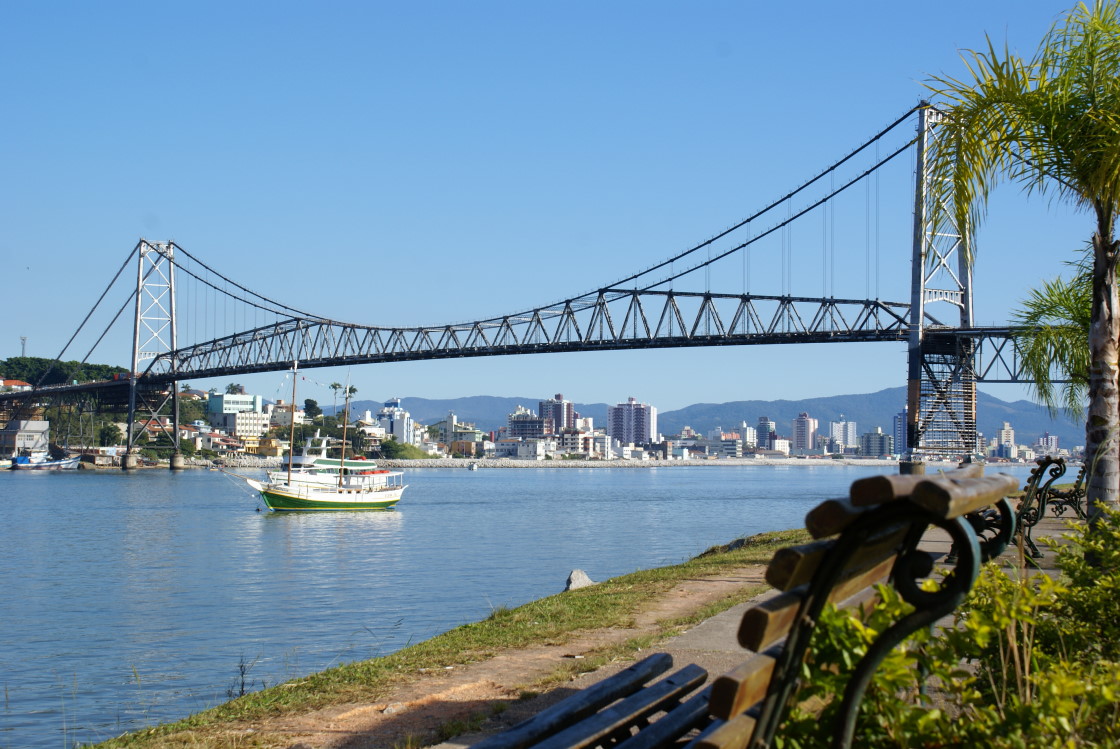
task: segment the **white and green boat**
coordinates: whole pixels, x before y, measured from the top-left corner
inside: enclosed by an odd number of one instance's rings
[[[399,502],[406,486],[401,483],[372,484],[361,480],[361,476],[344,476],[334,483],[307,482],[296,480],[289,482],[264,482],[246,478],[247,483],[259,492],[266,506],[274,512],[295,511],[338,511],[383,510],[391,509]]]
[[[276,512],[383,510],[391,509],[399,502],[406,486],[403,482],[403,472],[379,470],[375,462],[361,458],[345,458],[346,426],[348,420],[349,398],[347,394],[345,417],[343,421],[343,439],[334,441],[340,446],[340,457],[332,458],[327,455],[332,441],[330,437],[321,437],[319,431],[306,442],[301,455],[295,456],[292,449],[287,465],[280,470],[267,472],[268,482],[245,478],[250,487],[259,492],[266,506]],[[295,403],[295,376],[291,403]],[[294,418],[290,445],[294,443]]]

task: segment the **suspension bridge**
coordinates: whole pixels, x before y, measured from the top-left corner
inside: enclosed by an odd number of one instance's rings
[[[130,426],[157,413],[173,413],[168,436],[178,445],[178,383],[189,380],[299,368],[506,355],[706,346],[876,342],[907,344],[907,435],[911,459],[963,456],[976,451],[976,383],[1023,382],[1011,328],[974,325],[972,276],[964,233],[945,229],[942,208],[929,197],[927,162],[938,135],[941,114],[922,102],[801,185],[711,237],[609,285],[520,312],[460,323],[417,326],[389,326],[349,323],[306,312],[249,289],[174,242],[138,241],[58,359],[63,358],[100,309],[114,314],[81,362],[86,362],[111,331],[131,322],[132,358],[129,374],[114,380],[37,386],[30,392],[0,394],[0,420],[21,419],[43,402],[81,402],[93,409],[128,409]],[[842,279],[858,264],[838,251],[837,228],[859,224],[842,205],[862,192],[869,207],[882,172],[901,163],[912,180],[913,231],[908,243],[910,285],[898,301],[883,301],[872,287],[871,246],[880,251],[867,207],[862,236],[866,260],[864,292],[836,295],[837,268]],[[820,281],[820,294],[798,291],[805,264],[793,262],[802,236],[819,232],[822,255],[814,276]],[[750,279],[753,267],[769,293],[711,288],[713,277],[724,283],[734,276]],[[105,303],[118,283],[127,287],[126,300],[115,309]],[[736,262],[739,273],[726,272]]]

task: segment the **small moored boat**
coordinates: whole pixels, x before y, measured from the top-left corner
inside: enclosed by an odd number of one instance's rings
[[[346,416],[343,422],[343,438],[337,441],[341,449],[339,458],[328,457],[331,438],[320,436],[319,431],[306,442],[301,455],[294,456],[294,418],[292,429],[292,448],[287,465],[281,470],[269,471],[267,482],[246,478],[247,485],[259,492],[266,506],[273,511],[341,511],[390,509],[399,502],[406,486],[403,482],[403,472],[379,470],[375,462],[359,458],[345,458]],[[295,403],[295,376],[291,403]],[[346,402],[346,414],[349,407],[349,393]]]
[[[80,462],[80,456],[66,456],[56,459],[46,452],[17,455],[11,461],[11,468],[19,470],[60,470],[77,469]]]

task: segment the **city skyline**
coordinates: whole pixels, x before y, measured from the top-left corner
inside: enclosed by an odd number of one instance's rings
[[[718,232],[828,165],[927,95],[927,76],[961,70],[957,50],[992,40],[1029,52],[1064,6],[1038,2],[960,2],[928,10],[880,3],[860,13],[824,2],[800,8],[720,2],[685,8],[668,3],[544,6],[436,3],[427,9],[343,2],[316,15],[293,3],[271,4],[267,13],[203,2],[187,7],[51,5],[9,7],[0,48],[12,101],[0,150],[9,176],[0,187],[0,249],[6,262],[9,308],[25,311],[0,341],[0,356],[56,356],[138,237],[175,240],[231,277],[267,295],[332,318],[370,324],[435,324],[515,312],[592,289],[654,263]],[[319,381],[350,379],[364,393],[458,397],[536,386],[580,402],[612,402],[642,384],[640,397],[666,411],[689,405],[689,378],[701,376],[705,400],[788,399],[871,391],[904,384],[905,344],[813,345],[604,352],[436,361],[312,370]],[[1001,324],[1012,305],[1042,279],[1057,275],[1090,233],[1086,220],[1008,189],[997,193],[989,223],[978,240],[976,321]],[[907,300],[909,213],[874,215],[883,233],[881,281],[869,294]],[[796,234],[799,266],[820,259],[822,227]],[[120,333],[89,361],[127,365],[130,334]],[[781,293],[758,258],[754,292]],[[263,393],[283,376],[275,373],[238,378]],[[882,207],[907,190],[905,166],[899,183],[883,184]],[[860,260],[840,263],[863,295]],[[1022,387],[984,388],[1009,401],[1025,396]],[[157,35],[168,55],[134,42]],[[736,293],[742,279],[715,278]]]

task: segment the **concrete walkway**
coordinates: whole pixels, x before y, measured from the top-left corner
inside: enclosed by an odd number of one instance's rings
[[[769,596],[772,592],[750,601],[746,601],[702,622],[693,628],[658,645],[652,652],[667,652],[672,654],[676,669],[692,662],[708,670],[710,681],[716,676],[732,669],[752,653],[737,644],[737,632],[742,614],[757,601]],[[516,706],[504,713],[500,721],[493,720],[488,723],[485,732],[464,735],[438,745],[437,749],[463,749],[487,736],[513,725],[578,690],[595,683],[631,664],[620,663],[583,675],[550,693]],[[1053,555],[1039,539],[1052,538],[1062,543],[1060,536],[1068,530],[1068,512],[1066,520],[1047,516],[1035,527],[1032,536],[1044,555],[1041,559],[1032,560],[1040,570],[1052,576],[1057,574]],[[943,559],[948,553],[950,545],[949,535],[940,529],[932,529],[922,540],[920,547]],[[1003,564],[1013,567],[1021,567],[1019,548],[1011,547],[999,557]]]

